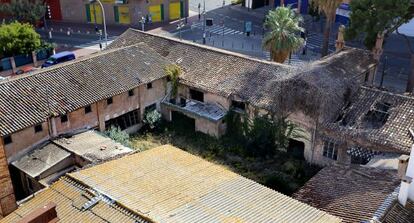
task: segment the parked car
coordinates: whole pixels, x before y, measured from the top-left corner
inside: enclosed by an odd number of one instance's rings
[[[17,70],[15,74],[18,75],[24,74],[25,73],[29,73],[35,70],[36,68],[32,66],[26,66],[24,67],[23,67]]]
[[[71,52],[67,51],[65,51],[53,55],[49,58],[42,64],[42,68],[47,67],[48,67],[61,63],[72,60],[76,59],[75,54]]]

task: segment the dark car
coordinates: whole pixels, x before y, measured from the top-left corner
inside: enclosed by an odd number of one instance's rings
[[[49,58],[42,64],[42,68],[47,67],[48,67],[61,63],[72,60],[76,59],[75,54],[71,52],[67,51],[65,51],[53,55]]]

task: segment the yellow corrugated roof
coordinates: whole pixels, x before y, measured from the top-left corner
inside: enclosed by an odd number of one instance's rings
[[[60,222],[95,223],[104,222],[116,222],[135,223],[136,216],[115,205],[109,205],[108,203],[101,201],[90,209],[85,211],[81,211],[73,205],[82,195],[86,191],[80,185],[65,177],[64,177],[48,188],[38,193],[32,198],[23,204],[11,214],[0,220],[0,222],[8,223],[17,222],[22,218],[38,208],[43,206],[50,202],[54,202],[56,205],[56,209]]]
[[[121,158],[74,173],[69,174],[70,177],[81,183],[114,199],[118,204],[158,222],[224,222],[228,223],[255,222],[293,222],[298,223],[302,222],[313,223],[341,222],[340,219],[261,185],[228,170],[223,167],[206,161],[172,146],[162,146],[153,149]]]

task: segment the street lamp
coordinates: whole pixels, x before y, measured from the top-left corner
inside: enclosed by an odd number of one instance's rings
[[[105,46],[106,48],[108,44],[107,33],[106,24],[106,20],[104,8],[100,0],[89,0],[90,3],[93,3],[98,2],[102,10],[103,22],[104,30]],[[96,16],[95,19],[96,21]]]

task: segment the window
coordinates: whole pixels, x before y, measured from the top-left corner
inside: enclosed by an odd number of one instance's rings
[[[35,133],[43,131],[42,125],[40,124],[39,124],[34,127]]]
[[[167,76],[167,82],[170,82],[171,81],[171,77],[169,76]]]
[[[152,87],[152,83],[148,83],[147,85],[147,89],[151,89]]]
[[[338,149],[338,145],[336,143],[329,141],[325,141],[324,144],[323,152],[323,156],[327,157],[334,160],[337,160]]]
[[[114,127],[118,127],[122,130],[124,130],[132,126],[139,124],[139,111],[137,110],[135,110],[118,117],[117,118],[106,121],[105,124],[106,129],[108,129],[113,126]]]
[[[61,115],[61,123],[64,123],[68,121],[68,116],[67,115],[63,115],[62,117]]]
[[[12,138],[9,134],[8,136],[4,136],[3,139],[5,145],[12,143]]]
[[[191,99],[196,100],[202,102],[204,102],[204,93],[193,89],[190,89],[190,95]]]
[[[237,109],[244,110],[245,110],[245,104],[244,102],[236,101],[232,101],[232,106]]]
[[[113,103],[113,98],[111,97],[112,98],[108,98],[107,101],[107,105],[109,105]]]
[[[85,107],[85,114],[90,113],[92,110],[91,106],[89,105]]]
[[[134,90],[130,90],[129,89],[128,94],[129,97],[134,96]]]

